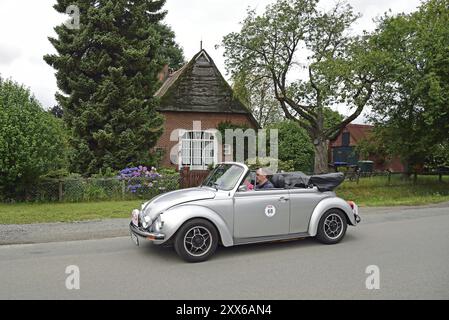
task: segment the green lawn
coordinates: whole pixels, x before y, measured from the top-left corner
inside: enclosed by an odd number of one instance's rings
[[[418,176],[417,184],[415,185],[410,181],[405,180],[398,176],[393,176],[389,185],[387,185],[387,178],[383,177],[361,178],[358,184],[354,182],[346,181],[340,186],[336,190],[337,195],[347,200],[352,200],[361,206],[384,206],[407,205],[421,205],[449,201],[449,187],[448,176],[444,177],[442,183],[438,182],[438,177],[432,176]]]
[[[35,203],[0,204],[0,224],[22,224],[46,222],[67,222],[113,218],[125,218],[130,216],[132,209],[136,208],[140,208],[141,200],[133,200],[129,201],[88,202],[80,203],[47,203],[43,204]]]
[[[362,178],[359,183],[346,181],[336,189],[336,194],[346,200],[353,200],[360,206],[383,206],[406,205],[418,205],[449,201],[449,180],[447,175],[440,184],[436,177],[419,176],[416,186],[411,182],[395,176],[388,186],[386,177]],[[34,203],[0,204],[0,224],[21,224],[45,222],[66,222],[112,218],[128,218],[132,209],[140,207],[142,200],[131,200],[129,201],[115,201],[68,203]]]

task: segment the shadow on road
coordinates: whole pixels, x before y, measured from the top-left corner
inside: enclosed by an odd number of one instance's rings
[[[219,246],[214,256],[212,256],[210,260],[226,260],[238,258],[247,255],[259,255],[270,254],[273,252],[279,252],[302,248],[315,247],[319,248],[329,246],[319,242],[313,238],[302,238],[302,239],[278,241],[241,245],[230,247]],[[186,263],[179,258],[175,251],[173,246],[157,246],[148,242],[141,244],[141,253],[152,259],[157,259],[171,263]],[[334,246],[339,246],[352,241],[357,241],[357,238],[351,234],[346,234],[345,238],[341,241],[342,242]]]

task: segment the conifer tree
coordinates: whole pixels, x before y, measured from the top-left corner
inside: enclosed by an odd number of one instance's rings
[[[68,6],[75,5],[79,10],[79,28],[69,28],[64,24],[55,27],[57,38],[48,38],[58,53],[44,56],[44,60],[56,70],[57,82],[60,92],[56,93],[56,98],[64,112],[64,120],[71,131],[70,143],[73,149],[71,160],[71,170],[85,174],[95,173],[104,168],[119,169],[129,165],[150,164],[153,160],[150,151],[163,131],[163,117],[156,112],[158,102],[153,96],[158,86],[157,74],[166,63],[176,69],[183,61],[182,51],[174,42],[174,33],[162,21],[167,12],[162,10],[166,0],[58,0],[54,7],[59,13],[65,13]]]

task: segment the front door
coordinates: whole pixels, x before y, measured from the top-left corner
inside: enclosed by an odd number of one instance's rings
[[[289,194],[288,190],[282,189],[272,189],[268,190],[264,190],[236,192],[234,198],[234,238],[238,239],[288,234],[289,232],[290,207]]]

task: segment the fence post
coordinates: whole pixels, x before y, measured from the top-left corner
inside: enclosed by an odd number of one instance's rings
[[[126,199],[125,198],[126,187],[125,180],[122,180],[121,183],[122,184],[121,187],[122,200]]]
[[[439,172],[439,183],[443,182],[442,181],[442,174],[443,173]]]
[[[59,180],[58,183],[58,198],[61,203],[63,200],[63,180]]]
[[[392,184],[391,183],[391,171],[388,171],[388,185]]]
[[[417,172],[415,171],[414,173],[413,184],[416,184],[417,182]]]

